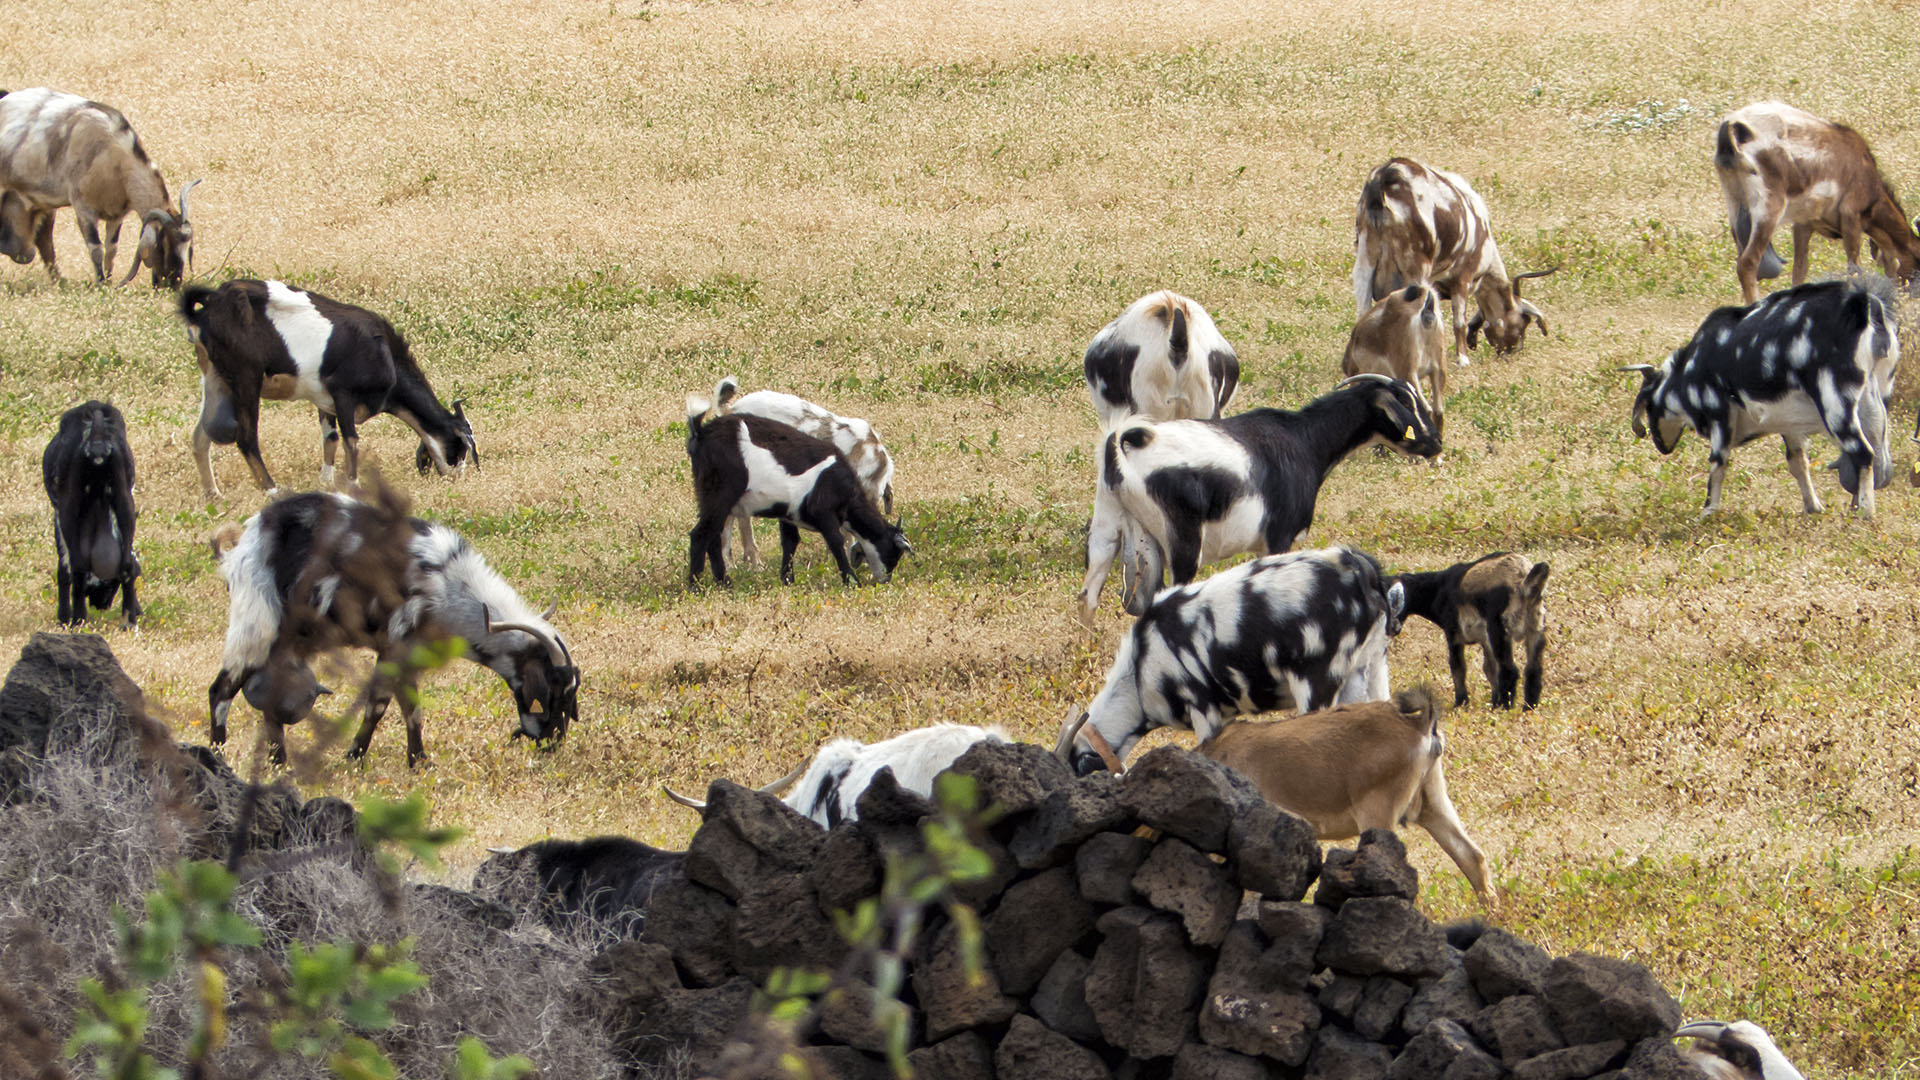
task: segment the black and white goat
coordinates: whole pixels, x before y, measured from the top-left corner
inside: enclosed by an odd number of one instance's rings
[[[18,193],[28,217],[14,217],[15,228],[24,221],[50,275],[57,279],[51,232],[54,210],[71,205],[99,282],[110,280],[122,221],[129,212],[138,215],[141,223],[137,252],[123,285],[144,265],[151,267],[154,287],[178,287],[192,262],[193,229],[188,217],[188,194],[197,181],[190,181],[180,192],[179,213],[175,214],[159,169],[152,163],[124,115],[109,106],[45,87],[0,94],[0,187]],[[9,251],[17,263],[31,260]]]
[[[1406,598],[1403,587],[1385,582],[1372,556],[1340,546],[1257,558],[1201,581],[1162,593],[1124,638],[1103,687],[1086,710],[1085,727],[1104,739],[1121,761],[1145,733],[1165,725],[1193,730],[1204,743],[1233,717],[1281,709],[1309,712],[1339,704],[1383,699],[1388,695],[1387,642],[1399,630]],[[1068,740],[1075,770],[1083,775],[1101,768],[1104,760],[1083,730]],[[1070,712],[1069,726],[1080,721]]]
[[[544,743],[561,739],[576,716],[579,674],[564,640],[543,615],[537,615],[461,536],[444,526],[398,515],[339,495],[312,493],[281,498],[250,519],[240,533],[216,535],[215,547],[231,596],[224,663],[209,692],[212,743],[224,743],[230,701],[243,688],[258,703],[249,685],[264,671],[275,685],[264,688],[268,739],[274,760],[284,760],[284,725],[301,720],[314,700],[309,660],[335,643],[375,649],[379,661],[363,721],[347,756],[362,757],[395,692],[401,696],[411,767],[425,758],[411,655],[418,645],[459,637],[465,641],[467,658],[498,673],[514,696],[519,723],[515,733]],[[336,636],[316,632],[289,618],[290,609],[304,612]],[[358,573],[355,565],[384,555],[388,564],[376,573]]]
[[[740,395],[738,380],[728,375],[714,388],[714,411],[720,415],[736,414],[757,416],[783,423],[815,438],[829,442],[844,456],[873,505],[887,515],[893,514],[894,461],[875,429],[864,419],[839,416],[821,406],[791,394],[767,390]],[[759,557],[752,531],[751,517],[743,513],[730,518],[728,528],[740,532],[743,558],[750,565],[758,565]],[[884,580],[887,574],[875,545],[854,534],[876,580]]]
[[[460,400],[444,408],[399,333],[388,320],[372,312],[276,281],[236,279],[215,289],[193,286],[181,292],[180,311],[202,372],[202,412],[193,434],[193,449],[207,499],[219,497],[208,456],[211,443],[236,444],[262,490],[278,490],[258,450],[259,401],[300,399],[317,406],[323,437],[322,485],[332,485],[336,449],[344,441],[348,481],[357,480],[359,463],[357,424],[375,414],[394,414],[419,433],[423,458],[444,474],[479,462],[473,431]]]
[[[1899,356],[1896,320],[1888,302],[1861,282],[1821,282],[1778,291],[1747,307],[1723,307],[1710,314],[1691,338],[1658,366],[1636,365],[1620,369],[1643,376],[1631,413],[1635,437],[1649,436],[1661,454],[1671,454],[1688,427],[1708,439],[1711,470],[1703,515],[1718,510],[1730,449],[1766,435],[1782,436],[1789,470],[1799,485],[1806,513],[1818,513],[1823,508],[1809,478],[1805,437],[1823,431],[1840,442],[1839,479],[1863,517],[1874,512],[1874,490],[1891,481],[1886,406]]]
[[[752,415],[715,416],[711,402],[694,394],[687,398],[688,451],[698,503],[698,519],[690,534],[688,585],[695,586],[708,558],[716,583],[730,585],[724,561],[725,530],[736,513],[779,520],[782,545],[781,580],[790,584],[801,524],[821,534],[846,583],[855,578],[841,536],[848,528],[874,549],[876,581],[885,581],[911,547],[902,531],[876,509],[845,457],[831,443],[809,436],[786,424]]]
[[[89,603],[100,610],[110,607],[118,590],[124,621],[132,627],[141,613],[134,586],[141,569],[132,547],[137,514],[134,503],[135,465],[127,440],[124,417],[112,404],[92,400],[63,413],[58,430],[43,452],[43,483],[54,510],[57,554],[57,611],[61,624],[76,625],[85,620]]]
[[[867,745],[851,738],[835,739],[822,747],[803,773],[793,774],[760,790],[776,792],[794,784],[781,801],[826,828],[857,818],[857,802],[881,769],[890,769],[900,789],[932,799],[935,778],[975,745],[982,742],[1008,742],[1005,732],[997,727],[988,728],[952,723],[940,723]],[[666,788],[666,794],[677,803],[704,811],[705,803]]]
[[[686,852],[661,849],[625,837],[601,836],[578,840],[547,839],[517,849],[489,848],[490,857],[474,871],[473,891],[518,913],[533,914],[553,930],[566,930],[582,920],[599,925],[622,937],[637,937],[644,928],[648,906],[656,890],[683,877]]]
[[[1782,1053],[1766,1031],[1751,1022],[1692,1021],[1684,1024],[1674,1032],[1674,1037],[1695,1040],[1682,1054],[1709,1080],[1804,1080],[1803,1076]]]
[[[1319,488],[1338,461],[1365,445],[1380,444],[1410,455],[1431,458],[1442,450],[1439,433],[1427,401],[1415,386],[1376,374],[1353,376],[1298,411],[1255,409],[1223,419],[1128,423],[1107,435],[1088,539],[1087,574],[1080,596],[1081,619],[1090,622],[1113,559],[1131,530],[1141,535],[1137,589],[1127,611],[1139,615],[1150,604],[1170,561],[1175,585],[1192,581],[1201,566],[1243,552],[1284,553],[1311,524]]]
[[[1104,432],[1132,417],[1159,420],[1220,417],[1236,394],[1241,366],[1234,351],[1200,303],[1164,289],[1141,297],[1097,334],[1084,352],[1084,377]]]
[[[1523,673],[1512,652],[1517,641],[1525,656],[1523,701],[1527,709],[1536,707],[1541,696],[1545,639],[1542,600],[1551,566],[1545,562],[1533,563],[1522,555],[1501,552],[1453,565],[1440,571],[1400,573],[1392,579],[1405,587],[1406,615],[1423,617],[1444,630],[1456,707],[1469,703],[1464,649],[1470,645],[1479,645],[1494,707],[1513,708]]]

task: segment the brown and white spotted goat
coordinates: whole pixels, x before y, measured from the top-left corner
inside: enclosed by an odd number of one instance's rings
[[[1542,688],[1542,663],[1545,641],[1541,600],[1551,567],[1545,562],[1534,563],[1519,554],[1496,553],[1436,571],[1401,574],[1392,579],[1404,585],[1407,616],[1420,615],[1441,628],[1445,633],[1456,708],[1469,702],[1464,648],[1479,645],[1495,708],[1512,708],[1521,671],[1512,654],[1515,641],[1523,647],[1525,659],[1524,706],[1530,710],[1538,704]]]
[[[1509,276],[1491,231],[1485,203],[1463,177],[1407,158],[1394,158],[1372,172],[1363,189],[1356,213],[1355,264],[1353,278],[1357,316],[1364,316],[1374,302],[1412,283],[1428,283],[1451,300],[1457,351],[1463,365],[1482,328],[1498,353],[1518,350],[1529,323],[1537,323],[1543,336],[1549,331],[1540,309],[1520,297],[1520,281],[1553,273],[1556,268]],[[1469,325],[1464,309],[1470,296],[1479,309]]]
[[[1791,284],[1800,285],[1807,279],[1811,235],[1815,233],[1842,241],[1849,270],[1858,273],[1861,237],[1865,235],[1886,274],[1905,283],[1920,275],[1920,235],[1885,180],[1865,139],[1852,129],[1779,102],[1761,102],[1731,112],[1717,128],[1715,163],[1737,249],[1736,271],[1746,304],[1758,300],[1758,279],[1778,277],[1784,265],[1770,245],[1775,230],[1784,224],[1792,229],[1794,256]]]

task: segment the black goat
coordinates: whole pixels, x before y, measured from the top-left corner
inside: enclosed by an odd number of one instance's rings
[[[562,931],[581,918],[605,927],[622,937],[635,938],[642,932],[649,902],[657,889],[682,876],[686,852],[660,849],[624,837],[602,836],[578,840],[545,840],[517,849],[490,849],[493,855],[474,872],[473,891],[518,912],[533,912],[549,927]]]
[[[1080,596],[1082,618],[1089,622],[1124,534],[1141,535],[1139,582],[1127,611],[1142,615],[1160,586],[1169,560],[1175,585],[1192,581],[1201,565],[1244,552],[1273,555],[1287,551],[1311,523],[1319,489],[1332,468],[1354,450],[1376,442],[1406,454],[1429,458],[1441,453],[1440,435],[1429,404],[1413,385],[1376,374],[1353,375],[1297,412],[1262,407],[1219,420],[1129,421],[1107,435],[1087,548],[1087,574]]]
[[[884,581],[911,547],[902,531],[876,509],[845,457],[833,445],[780,422],[746,414],[711,416],[712,404],[703,397],[687,398],[688,447],[700,516],[690,534],[689,586],[695,585],[708,558],[716,583],[730,585],[724,562],[725,529],[730,515],[739,514],[778,519],[782,545],[781,582],[791,584],[793,560],[801,524],[821,534],[846,583],[855,580],[841,534],[848,528],[874,548],[883,569],[875,578]]]
[[[357,479],[359,463],[357,424],[374,415],[390,412],[412,427],[422,439],[415,459],[446,473],[479,461],[474,436],[460,400],[443,408],[403,338],[387,319],[369,311],[275,281],[236,279],[213,290],[193,285],[182,291],[180,310],[202,371],[202,408],[193,436],[193,449],[207,499],[219,497],[208,457],[211,444],[237,444],[260,488],[277,490],[258,449],[259,401],[301,399],[317,407],[323,434],[322,484],[332,484],[336,448],[344,441],[348,480]]]
[[[112,604],[117,590],[120,594],[122,614],[128,626],[135,625],[141,612],[134,585],[141,568],[132,547],[137,514],[133,499],[135,464],[127,441],[124,417],[112,404],[91,400],[64,413],[56,434],[43,453],[43,482],[55,514],[58,619],[67,626],[85,621],[88,604],[103,610]]]
[[[1492,704],[1498,708],[1512,708],[1522,672],[1512,653],[1516,640],[1525,650],[1524,706],[1530,710],[1538,704],[1542,688],[1542,663],[1545,641],[1541,600],[1551,567],[1546,562],[1532,563],[1522,555],[1501,552],[1431,572],[1403,573],[1392,579],[1405,587],[1407,616],[1420,616],[1440,627],[1445,634],[1456,708],[1468,703],[1465,647],[1477,644],[1482,650],[1483,668],[1489,681]]]

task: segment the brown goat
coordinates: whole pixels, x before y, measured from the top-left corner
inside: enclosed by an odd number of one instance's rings
[[[1449,798],[1442,764],[1445,742],[1439,726],[1443,710],[1428,688],[1420,687],[1396,694],[1392,700],[1343,705],[1280,721],[1232,723],[1199,747],[1199,753],[1236,770],[1251,780],[1267,800],[1307,820],[1322,841],[1348,839],[1370,828],[1393,829],[1409,821],[1424,828],[1455,862],[1484,904],[1491,906],[1497,898],[1487,879],[1484,854],[1467,835]]]
[[[1806,281],[1811,236],[1815,233],[1842,241],[1849,270],[1858,273],[1861,236],[1866,236],[1887,276],[1907,284],[1920,274],[1920,235],[1885,180],[1865,139],[1852,129],[1778,102],[1761,102],[1731,112],[1717,128],[1715,162],[1737,248],[1736,271],[1746,304],[1758,300],[1758,279],[1778,276],[1783,264],[1770,245],[1776,228],[1791,226],[1795,253],[1791,281],[1796,286]]]
[[[1377,300],[1353,327],[1342,361],[1342,374],[1349,377],[1367,372],[1384,375],[1419,387],[1429,400],[1437,431],[1442,429],[1442,404],[1446,388],[1447,349],[1446,336],[1437,313],[1441,294],[1424,283],[1416,283]]]

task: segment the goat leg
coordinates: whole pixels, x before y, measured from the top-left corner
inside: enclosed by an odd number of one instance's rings
[[[1447,643],[1449,668],[1455,691],[1454,707],[1459,708],[1469,704],[1470,695],[1465,657],[1466,641],[1456,632],[1452,632],[1447,635]]]
[[[332,489],[334,485],[336,455],[339,447],[340,435],[337,422],[333,416],[322,411],[317,413],[322,435],[322,457],[323,461],[320,477],[322,488]]]
[[[786,585],[790,585],[794,582],[793,569],[793,562],[799,539],[798,528],[791,522],[782,519],[779,523],[779,530],[782,552],[780,575],[781,582]]]
[[[407,735],[407,762],[409,769],[414,769],[426,764],[426,758],[422,734],[422,716],[417,692],[410,687],[403,697],[402,709]]]
[[[348,760],[358,760],[365,756],[375,731],[391,702],[392,690],[385,680],[376,674],[375,682],[368,687],[368,699],[362,723],[346,754]],[[410,739],[409,751],[413,749]]]
[[[1483,903],[1491,909],[1499,898],[1487,878],[1484,854],[1467,835],[1449,798],[1441,760],[1435,760],[1422,785],[1422,807],[1416,822],[1428,832],[1457,865]]]
[[[55,260],[53,241],[53,233],[54,215],[50,212],[40,217],[34,235],[34,243],[51,280],[56,282],[61,280]]]
[[[845,526],[839,520],[820,519],[806,522],[812,527],[818,530],[833,557],[845,584],[856,584],[857,580],[846,552],[842,533]],[[786,539],[783,531],[783,547],[786,546]]]
[[[1527,659],[1524,674],[1523,708],[1532,709],[1537,706],[1542,692],[1543,670],[1543,659],[1545,640],[1544,634],[1537,634],[1527,642]]]

